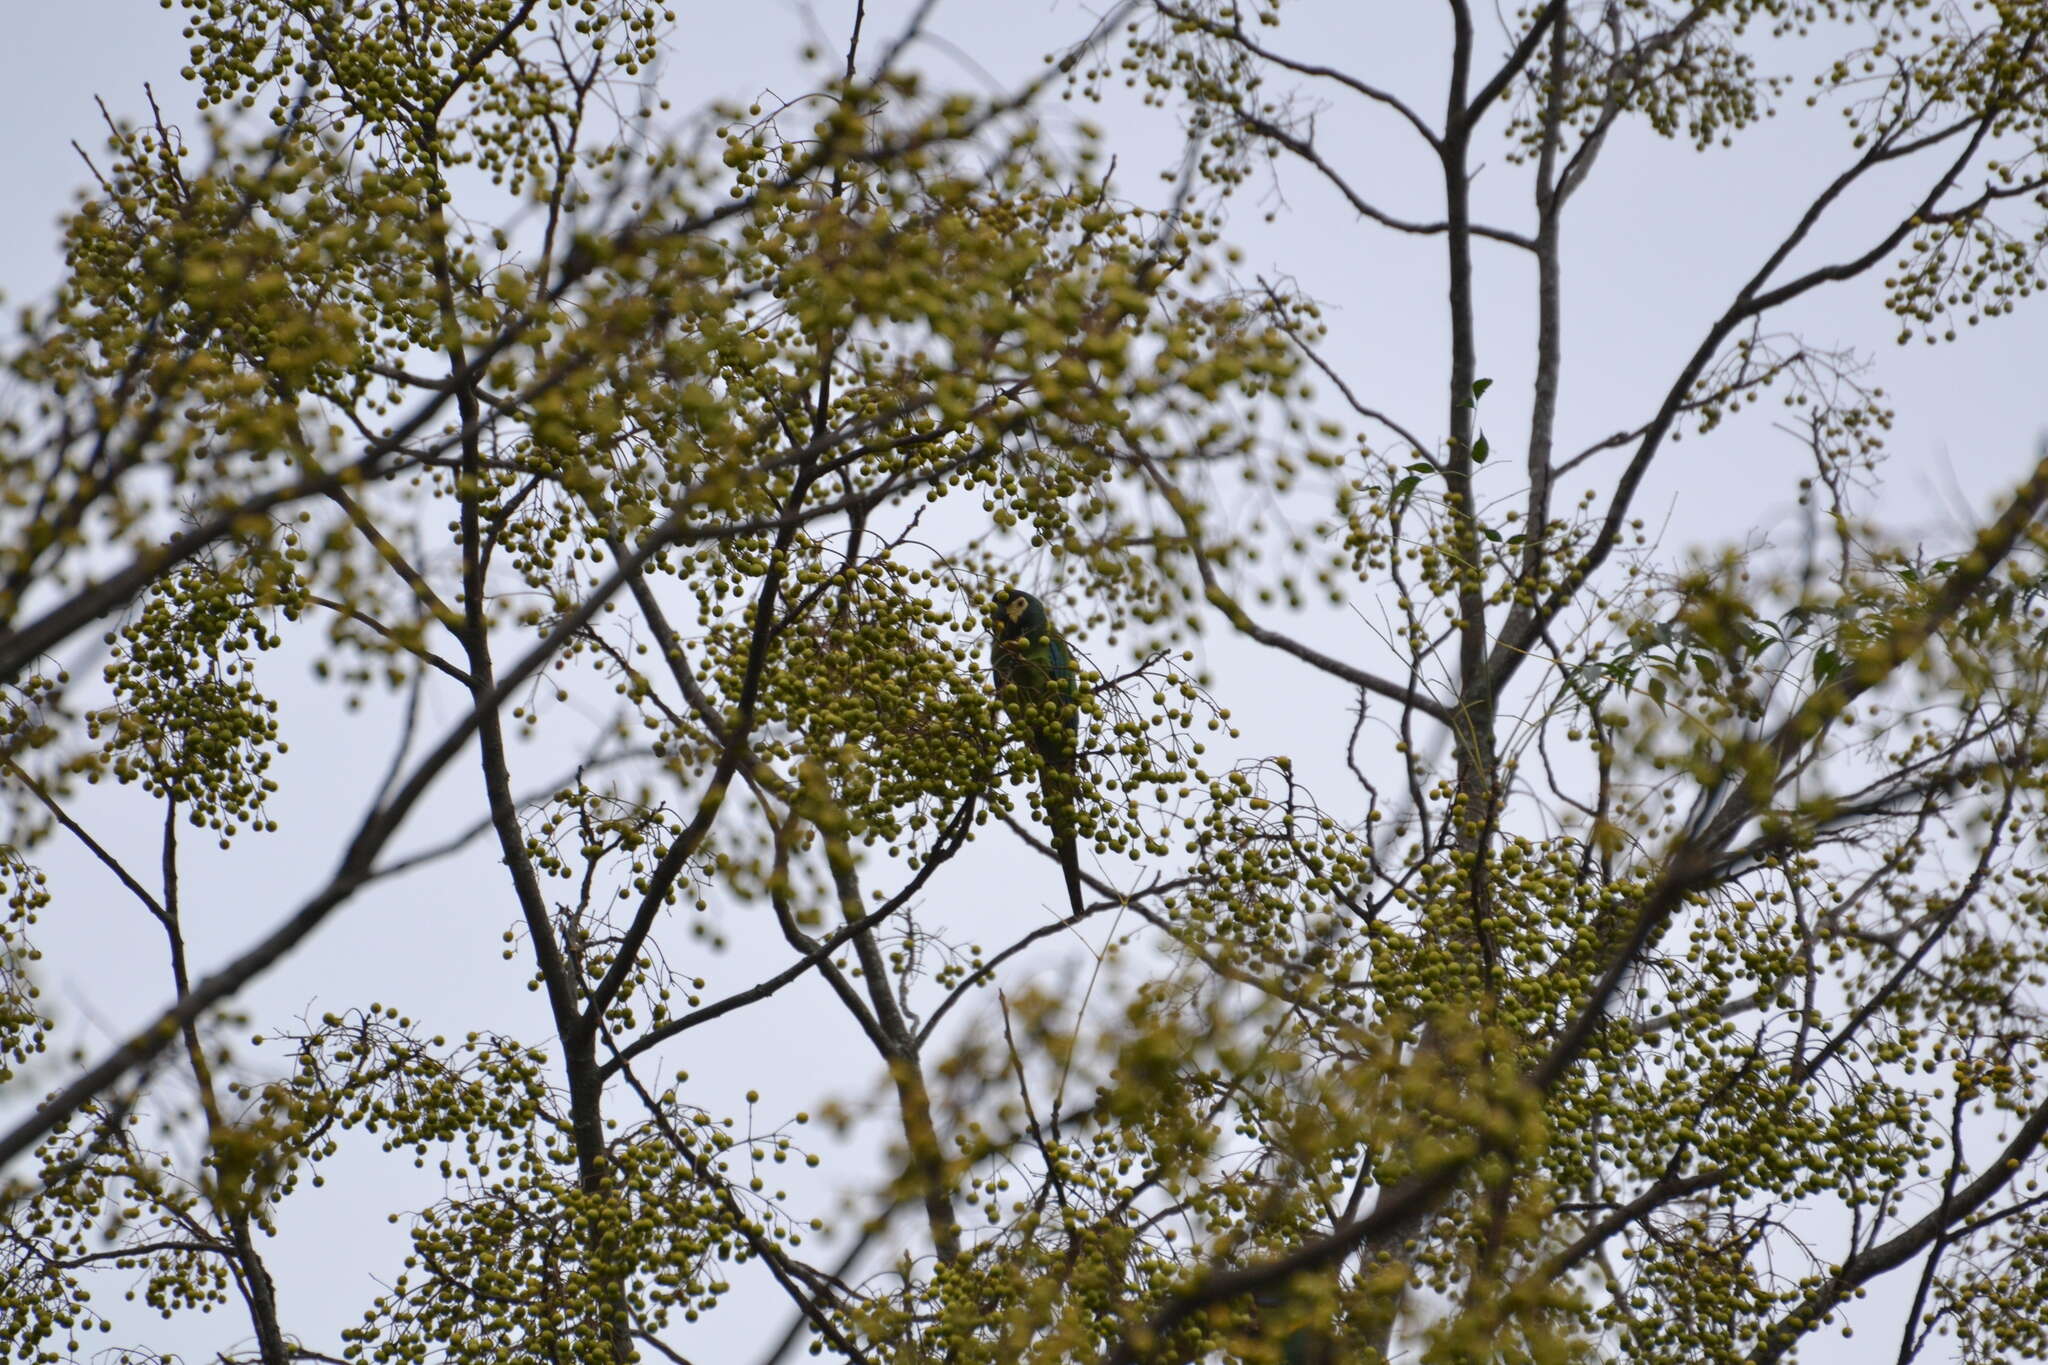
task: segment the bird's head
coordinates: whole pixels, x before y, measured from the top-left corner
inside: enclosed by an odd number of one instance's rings
[[[996,598],[993,611],[993,629],[998,640],[1019,640],[1033,638],[1046,633],[1049,623],[1045,607],[1038,598],[1017,588],[1008,588]]]

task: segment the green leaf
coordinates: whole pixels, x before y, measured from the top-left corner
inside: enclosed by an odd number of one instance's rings
[[[1474,382],[1471,389],[1472,398],[1476,403],[1492,385],[1494,381],[1489,378],[1483,378]]]
[[[1477,463],[1482,463],[1487,459],[1490,452],[1489,442],[1482,434],[1472,447],[1472,458]]]

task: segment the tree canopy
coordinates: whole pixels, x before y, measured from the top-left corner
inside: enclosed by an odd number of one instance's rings
[[[1553,0],[1504,15],[1445,0],[1432,54],[1303,49],[1294,27],[1310,0],[1131,0],[998,94],[944,90],[920,62],[931,5],[889,23],[857,2],[806,94],[674,120],[653,82],[679,17],[646,0],[183,0],[200,121],[116,121],[64,236],[64,279],[12,343],[0,440],[0,881],[0,1341],[21,1361],[166,1358],[209,1313],[223,1360],[673,1362],[809,1352],[847,1361],[1778,1361],[1855,1325],[1878,1287],[1890,1357],[1996,1361],[2048,1352],[2048,1038],[2046,452],[1966,534],[1870,517],[1891,412],[1867,349],[1802,336],[1797,308],[1834,290],[1875,294],[1905,340],[1952,341],[2038,291],[2048,227],[2048,9],[1899,0]],[[1656,388],[1567,447],[1564,243],[1620,129],[1737,157],[1799,100],[1842,115],[1839,154]],[[452,1015],[449,999],[321,1001],[304,1019],[238,1013],[251,983],[321,980],[311,937],[443,861],[470,868],[466,911],[503,927],[503,959],[432,964],[532,992],[533,1031]],[[1699,440],[1779,443],[1804,533],[1685,554],[1645,528],[1642,490]],[[1332,336],[1324,309],[1366,289],[1380,237],[1441,252],[1440,384],[1398,395]],[[77,1048],[37,942],[53,917],[161,940],[160,1004],[114,1046]],[[297,1324],[306,1288],[277,1271],[308,1186],[331,1183],[405,1235],[394,1261],[330,1266],[316,1292],[357,1314],[332,1337]],[[1061,739],[991,680],[992,610],[1020,588],[1043,600],[1080,669]],[[1359,243],[1350,279],[1303,279],[1248,264],[1232,232],[1303,184],[1343,206],[1326,230]],[[744,1122],[689,1077],[700,1048],[834,1031],[858,1038],[866,1070],[801,1098],[802,1059],[761,1044]],[[382,778],[360,794],[286,755],[304,735],[343,735]],[[1318,753],[1262,752],[1238,696],[1287,699]],[[1118,138],[1143,107],[1185,134],[1161,181]],[[1430,208],[1392,207],[1378,160],[1398,143],[1429,168]],[[323,828],[277,819],[283,780],[332,793]],[[1495,252],[1523,272],[1526,328],[1480,283]],[[382,1163],[439,1170],[427,1202],[388,1205]],[[282,842],[299,881],[276,885],[250,850]],[[236,873],[232,904],[191,871],[203,854]],[[1103,127],[1045,118],[1064,99]]]

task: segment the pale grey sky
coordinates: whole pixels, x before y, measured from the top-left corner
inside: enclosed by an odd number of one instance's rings
[[[1840,163],[1843,140],[1824,122],[1790,113],[1758,140],[1700,157],[1630,129],[1619,134],[1566,239],[1566,370],[1559,446],[1569,450],[1641,419],[1706,323],[1782,231],[1821,169]],[[118,116],[139,116],[149,81],[174,121],[190,118],[179,15],[147,0],[66,0],[13,7],[0,63],[7,205],[0,217],[0,284],[11,307],[39,300],[58,276],[56,221],[86,177],[71,142],[98,149],[97,94]],[[1899,413],[1876,515],[1937,534],[1956,526],[2024,472],[2048,411],[2040,376],[2048,354],[2048,307],[2026,307],[1951,348],[1895,347],[1872,285],[1821,297],[1795,319],[1814,341],[1868,350]],[[496,865],[482,852],[368,895],[302,950],[300,960],[239,1002],[258,1029],[300,1012],[386,1000],[452,1032],[488,1026],[541,1035],[536,1001],[497,950],[513,910],[469,898]],[[1368,397],[1436,433],[1444,381],[1441,247],[1358,227],[1324,187],[1287,173],[1278,220],[1261,223],[1268,187],[1256,181],[1240,195],[1230,237],[1246,247],[1245,272],[1290,276],[1331,304],[1329,351],[1375,385]],[[341,1160],[326,1190],[302,1192],[285,1206],[277,1252],[286,1325],[326,1351],[403,1257],[404,1231],[384,1224],[386,1203],[430,1201],[439,1186],[374,1156]],[[199,954],[217,961],[253,936],[319,875],[292,833],[352,817],[384,761],[343,732],[288,728],[276,838],[245,842],[227,859],[193,849],[195,894],[221,911],[194,926]],[[1803,451],[1753,419],[1714,441],[1686,444],[1663,459],[1639,507],[1673,551],[1787,529]],[[813,1106],[825,1093],[863,1094],[873,1058],[818,994],[797,993],[800,1007],[694,1035],[686,1064],[714,1109],[760,1085],[765,1116]],[[44,929],[57,1005],[118,1032],[160,1004],[165,973],[152,925],[89,866],[52,854],[61,896]],[[679,108],[803,86],[796,48],[814,31],[841,42],[847,3],[681,3],[663,87]],[[1290,675],[1287,689],[1260,689],[1261,656],[1223,642],[1212,647],[1219,694],[1245,719],[1249,746],[1334,772],[1330,743],[1351,697]],[[1397,83],[1433,78],[1425,53],[1442,40],[1436,7],[1405,0],[1301,5],[1306,24],[1286,30],[1297,51],[1343,54]],[[1067,0],[949,0],[934,28],[1004,81],[1034,69],[1038,53],[1079,36],[1092,10]],[[1482,255],[1482,370],[1500,383],[1490,403],[1504,432],[1526,414],[1533,280],[1518,258]],[[1389,122],[1360,123],[1349,161],[1398,209],[1429,217],[1438,210],[1416,159]],[[1135,196],[1161,197],[1140,178],[1174,161],[1173,128],[1161,115],[1118,106],[1080,111],[1109,124]],[[701,1362],[759,1343],[758,1323],[724,1309],[681,1343]],[[1525,223],[1525,171],[1503,165],[1483,172],[1476,188],[1483,212]],[[174,1326],[171,1341],[196,1356],[247,1335],[233,1311]],[[946,47],[929,46],[923,62],[937,78],[968,85],[979,78]],[[820,1178],[856,1186],[875,1157],[835,1153]],[[889,34],[907,5],[873,3],[870,34]],[[128,849],[146,860],[153,829],[126,830]],[[956,927],[994,908],[953,908]],[[1874,1325],[1886,1319],[1881,1296],[1862,1310]],[[1845,239],[1822,232],[1810,249],[1823,252]]]

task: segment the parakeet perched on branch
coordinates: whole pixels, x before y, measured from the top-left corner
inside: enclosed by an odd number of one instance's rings
[[[1043,602],[1030,594],[1011,587],[997,597],[994,610],[992,660],[997,698],[1040,763],[1041,793],[1055,848],[1063,870],[1072,911],[1080,914],[1083,902],[1075,834],[1074,805],[1078,794],[1079,676],[1072,653],[1062,638],[1052,630]]]

